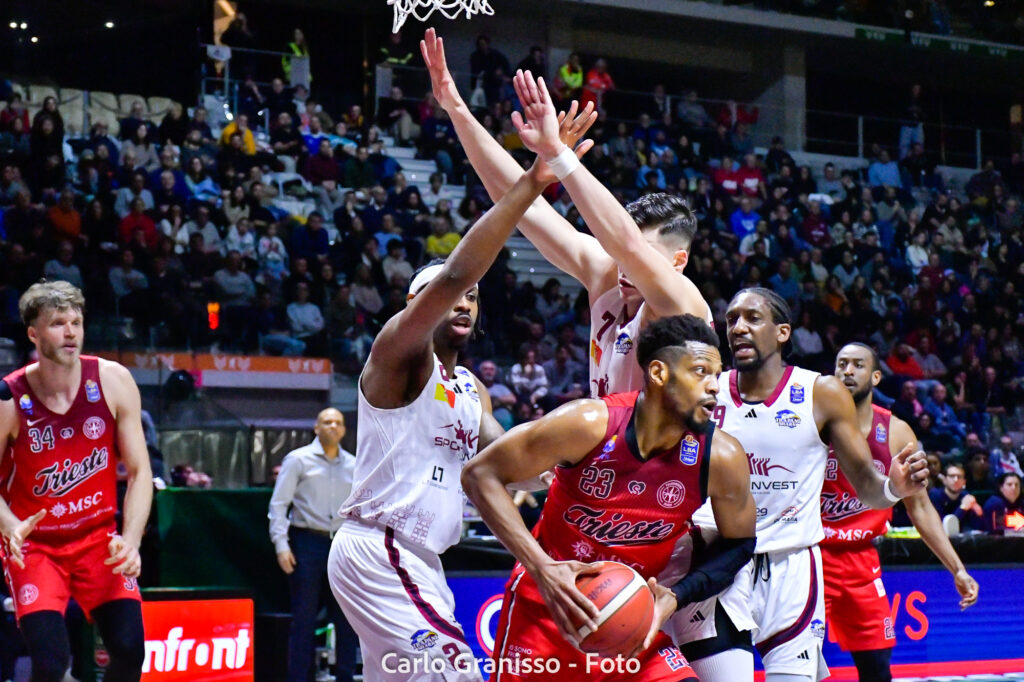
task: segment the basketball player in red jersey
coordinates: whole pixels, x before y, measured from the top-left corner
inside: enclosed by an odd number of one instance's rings
[[[755,512],[744,449],[732,436],[715,430],[711,421],[721,368],[717,334],[705,322],[692,315],[664,317],[648,325],[638,338],[637,357],[646,372],[643,391],[570,402],[540,420],[519,426],[497,440],[464,468],[462,484],[490,529],[519,560],[506,589],[494,654],[495,681],[563,680],[575,672],[590,680],[639,680],[645,682],[697,680],[683,656],[658,629],[679,606],[710,596],[732,581],[737,571],[751,559],[754,545]],[[654,623],[637,655],[639,666],[627,672],[595,670],[586,656],[563,640],[575,641],[572,619],[594,626],[595,607],[575,586],[575,577],[592,569],[586,562],[615,560],[631,566],[647,579],[657,598]],[[716,556],[684,576],[669,574],[676,564],[670,561],[689,532],[691,514],[709,497],[725,538]],[[555,468],[555,475],[541,519],[530,535],[505,488]],[[560,671],[536,671],[535,661],[558,660]]]
[[[0,449],[3,475],[0,526],[4,541],[3,563],[20,626],[32,659],[32,682],[62,681],[70,664],[70,647],[63,617],[70,597],[74,597],[99,630],[111,659],[104,678],[116,682],[139,681],[144,657],[144,640],[140,593],[136,580],[142,568],[138,549],[152,503],[152,476],[142,428],[140,393],[127,369],[116,363],[82,355],[84,298],[78,289],[64,281],[35,283],[19,300],[20,314],[40,359],[3,379],[13,399],[0,401]],[[121,535],[115,532],[117,461],[123,462],[128,474]]]
[[[643,374],[632,355],[638,333],[648,322],[663,316],[689,313],[711,322],[711,311],[694,283],[683,275],[696,227],[696,218],[683,199],[662,193],[642,197],[625,207],[583,166],[561,180],[594,237],[579,232],[542,198],[531,206],[517,226],[548,261],[580,282],[587,289],[591,308],[590,370],[591,396],[638,390],[643,386]],[[525,171],[475,118],[461,97],[446,66],[442,39],[428,28],[420,48],[431,76],[433,95],[449,115],[468,158],[494,202],[500,199]],[[590,106],[577,117],[575,102],[562,120],[558,134],[541,136],[536,144],[528,142],[527,147],[547,159],[575,145],[596,118]],[[548,100],[545,115],[553,119],[557,114],[543,90],[528,72],[514,81],[523,106]],[[574,151],[581,157],[594,143],[586,139]],[[552,173],[547,180],[554,183],[560,179]]]
[[[871,540],[884,533],[891,518],[891,509],[872,509],[861,503],[830,448],[821,498],[821,514],[825,536],[820,545],[823,565],[825,605],[830,628],[841,647],[851,653],[861,682],[891,682],[890,660],[894,641],[894,622],[881,578],[879,556]],[[842,348],[836,358],[835,374],[852,394],[861,431],[868,443],[875,467],[886,475],[900,444],[918,441],[910,427],[888,410],[872,404],[872,390],[881,380],[880,364],[874,350],[862,343],[850,343]],[[968,573],[950,543],[925,490],[903,499],[910,518],[926,543],[952,574],[964,608],[974,605],[978,596],[978,584]]]

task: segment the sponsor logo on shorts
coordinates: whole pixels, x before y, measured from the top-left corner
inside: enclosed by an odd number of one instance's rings
[[[615,342],[614,349],[616,353],[626,355],[633,349],[633,341],[626,332],[623,332],[618,335]]]
[[[884,635],[885,639],[890,640],[895,639],[894,628],[893,623],[891,617],[886,617],[883,622],[884,628]]]
[[[137,590],[137,582],[135,578],[127,577],[123,584],[124,589],[127,591],[133,592]]]
[[[790,402],[794,404],[798,404],[803,402],[805,398],[805,391],[803,386],[797,383],[793,383],[790,388]]]
[[[89,417],[84,423],[82,427],[83,434],[90,439],[94,440],[99,438],[104,434],[106,427],[105,421],[99,417]]]
[[[663,483],[659,488],[657,492],[657,499],[659,504],[664,507],[670,509],[678,506],[685,500],[685,488],[683,484],[676,480],[671,480]]]
[[[93,403],[98,402],[101,397],[99,386],[94,380],[87,380],[85,384],[86,395],[88,402]]]
[[[875,430],[875,440],[880,443],[886,442],[887,436],[887,431],[884,425],[878,424]]]
[[[414,650],[419,651],[423,651],[434,646],[437,642],[439,637],[437,633],[431,630],[421,629],[414,633],[410,639],[411,644]]]
[[[801,424],[801,418],[793,411],[784,409],[777,412],[775,416],[775,421],[777,425],[792,429],[795,428]]]
[[[31,583],[28,583],[19,588],[17,597],[19,604],[26,606],[30,605],[37,601],[39,594],[39,590],[37,586]]]
[[[825,635],[825,624],[822,620],[818,619],[814,619],[811,623],[810,628],[813,636],[819,639],[824,639]]]
[[[699,449],[699,443],[693,435],[688,433],[681,442],[680,449],[680,461],[686,465],[693,465],[697,462]]]

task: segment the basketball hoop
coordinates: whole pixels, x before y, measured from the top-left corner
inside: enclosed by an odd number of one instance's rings
[[[467,19],[476,14],[494,15],[494,11],[487,0],[387,0],[389,5],[394,7],[393,33],[397,33],[410,15],[422,22],[426,21],[435,10],[441,12],[447,19],[454,19],[464,12]]]

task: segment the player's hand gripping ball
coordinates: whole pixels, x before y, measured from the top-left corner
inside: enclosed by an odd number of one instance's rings
[[[654,616],[655,598],[645,579],[630,567],[618,562],[606,561],[596,565],[601,567],[597,572],[580,575],[576,581],[576,588],[593,602],[600,612],[596,619],[597,629],[592,631],[587,625],[573,622],[577,630],[579,646],[582,651],[613,658],[618,655],[627,656],[641,646],[650,629]]]

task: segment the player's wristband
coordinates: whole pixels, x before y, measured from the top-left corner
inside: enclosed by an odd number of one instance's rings
[[[565,144],[557,156],[546,162],[551,170],[560,181],[567,177],[578,168],[580,167],[581,163],[574,152]]]
[[[887,476],[883,485],[883,494],[891,503],[895,504],[901,501],[902,498],[897,495],[892,491],[891,484],[891,479]]]

